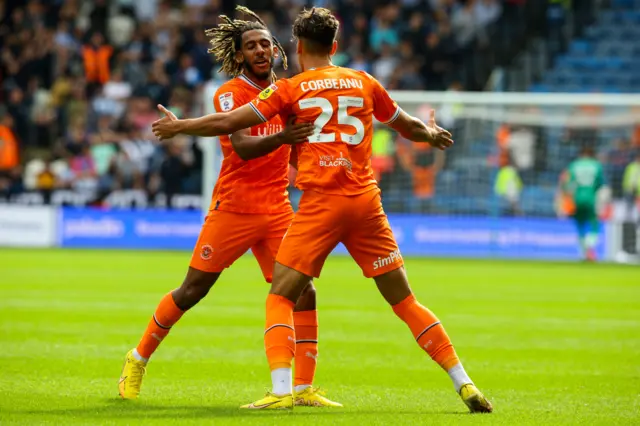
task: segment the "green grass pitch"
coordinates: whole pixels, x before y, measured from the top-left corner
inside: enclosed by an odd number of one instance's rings
[[[135,346],[161,296],[181,283],[190,253],[0,249],[0,425],[13,424],[163,424],[370,425],[430,424],[553,425],[567,424],[640,425],[640,268],[610,265],[454,260],[406,259],[408,273],[417,297],[434,311],[444,323],[471,377],[493,402],[496,410],[492,415],[470,415],[453,390],[448,378],[416,345],[405,325],[397,318],[350,258],[330,258],[317,284],[320,316],[320,354],[317,383],[345,405],[344,409],[297,409],[292,412],[241,412],[237,407],[260,397],[270,384],[262,337],[266,288],[255,260],[247,255],[225,273],[210,295],[175,327],[151,361],[139,402],[118,400],[117,383],[125,351]]]

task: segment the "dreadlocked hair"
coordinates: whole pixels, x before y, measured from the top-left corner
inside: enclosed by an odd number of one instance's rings
[[[235,58],[236,52],[241,48],[242,42],[242,36],[246,31],[255,30],[265,30],[269,31],[265,23],[257,14],[245,7],[237,5],[236,10],[252,17],[256,21],[246,21],[238,19],[231,19],[224,15],[219,16],[222,22],[215,27],[205,31],[205,33],[210,39],[210,47],[207,52],[214,54],[217,61],[223,64],[218,72],[224,72],[233,77],[235,77],[242,73],[244,64],[236,62]],[[289,67],[284,49],[275,36],[271,35],[274,44],[278,49],[282,58],[282,65],[285,70]],[[276,81],[276,74],[272,70],[272,78]]]

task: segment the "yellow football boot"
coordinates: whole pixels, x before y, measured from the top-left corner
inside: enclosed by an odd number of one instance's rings
[[[124,399],[137,399],[140,392],[142,380],[146,372],[146,362],[137,360],[133,355],[133,349],[127,353],[118,386],[120,396]]]
[[[239,407],[242,409],[292,409],[294,405],[292,394],[288,394],[280,396],[275,395],[269,392],[265,397],[252,403]]]
[[[460,389],[459,393],[463,401],[467,406],[471,413],[491,413],[493,409],[492,405],[488,399],[477,389],[475,385],[471,384],[465,384]]]
[[[306,388],[300,392],[295,392],[294,405],[297,406],[328,407],[343,407],[343,405],[339,403],[329,400],[325,395],[324,391],[310,386]]]

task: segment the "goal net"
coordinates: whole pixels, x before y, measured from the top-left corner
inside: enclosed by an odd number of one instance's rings
[[[474,236],[464,225],[456,232],[456,221],[446,227],[452,235],[441,235],[435,227],[429,231],[434,242],[448,238],[451,242],[487,238],[499,253],[500,239],[505,240],[506,255],[518,256],[518,250],[532,250],[531,255],[550,253],[566,245],[566,256],[577,245],[573,224],[557,219],[569,215],[571,205],[558,189],[561,175],[571,161],[577,158],[583,148],[591,147],[605,168],[605,186],[598,195],[598,210],[601,218],[611,224],[600,244],[601,256],[613,256],[622,252],[637,254],[636,226],[638,215],[635,194],[625,191],[623,179],[627,168],[640,150],[640,95],[493,93],[432,93],[398,92],[392,94],[404,110],[426,120],[431,109],[435,109],[437,122],[452,132],[455,142],[453,149],[443,152],[409,142],[380,128],[373,163],[378,166],[379,181],[383,190],[386,210],[390,213],[408,213],[454,218],[488,218],[493,220]],[[380,155],[387,160],[375,159]]]

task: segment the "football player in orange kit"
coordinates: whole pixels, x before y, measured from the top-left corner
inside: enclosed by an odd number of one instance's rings
[[[292,78],[277,81],[250,103],[230,113],[212,114],[201,118],[173,121],[166,116],[153,124],[155,135],[162,139],[181,133],[196,135],[220,135],[264,122],[275,116],[296,116],[298,121],[315,123],[315,132],[306,143],[296,145],[298,164],[297,186],[304,191],[299,209],[278,251],[271,290],[267,300],[267,312],[264,338],[267,356],[271,368],[272,390],[264,398],[242,407],[253,409],[293,408],[294,402],[291,380],[291,366],[295,351],[296,334],[293,313],[296,302],[312,277],[318,277],[326,258],[341,241],[361,268],[365,276],[373,278],[380,292],[396,314],[408,325],[418,345],[449,374],[456,390],[471,412],[492,412],[492,406],[467,375],[441,323],[433,313],[418,302],[410,289],[399,250],[382,207],[380,195],[370,164],[373,117],[391,127],[409,140],[428,143],[441,150],[453,145],[449,132],[437,126],[433,113],[427,124],[401,110],[376,79],[365,73],[332,65],[331,58],[337,48],[338,20],[325,8],[315,8],[300,12],[293,26],[302,73]],[[276,147],[264,140],[265,149]]]
[[[219,137],[224,157],[219,177],[212,198],[211,206],[194,250],[186,278],[179,288],[164,296],[157,308],[138,346],[127,354],[119,385],[119,392],[124,399],[138,398],[148,359],[181,316],[205,296],[223,271],[251,248],[267,282],[271,282],[276,253],[293,217],[293,213],[287,194],[290,144],[305,140],[314,132],[311,124],[290,124],[284,128],[279,116],[275,115],[269,121]],[[219,88],[213,99],[216,112],[231,111],[249,102],[276,79],[272,69],[275,58],[281,54],[286,69],[286,57],[280,45],[257,15],[245,8],[237,8],[254,17],[257,21],[232,20],[222,15],[220,25],[208,31],[212,46],[210,50],[222,64],[221,70],[234,77]],[[324,406],[342,406],[324,397],[312,384],[315,373],[317,353],[317,320],[315,290],[310,278],[296,306],[294,323],[298,334],[295,384],[297,405]],[[277,143],[278,148],[267,153],[257,141],[263,144]],[[172,120],[177,118],[167,111]]]

